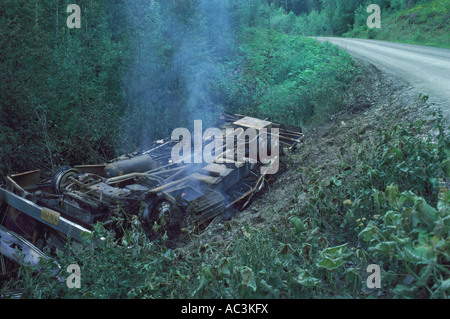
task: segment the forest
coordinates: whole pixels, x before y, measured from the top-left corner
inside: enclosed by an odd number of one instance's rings
[[[225,112],[244,114],[302,127],[306,133],[328,120],[346,106],[352,81],[364,72],[347,53],[328,43],[320,43],[308,36],[320,35],[377,37],[363,27],[368,15],[366,9],[371,0],[0,0],[0,180],[11,174],[40,168],[49,177],[62,165],[97,164],[126,153],[144,149],[155,140],[168,137],[175,128],[192,126],[197,119],[211,126],[219,114]],[[149,244],[139,231],[127,233],[121,243],[108,239],[98,251],[87,249],[78,257],[72,252],[57,252],[60,259],[69,263],[77,260],[89,270],[82,279],[96,289],[84,289],[81,293],[83,298],[277,298],[330,297],[353,294],[361,284],[359,265],[342,270],[338,267],[352,259],[360,261],[367,257],[368,242],[373,239],[370,251],[394,266],[386,272],[414,270],[420,285],[410,290],[392,280],[387,288],[400,296],[443,297],[448,286],[448,270],[442,265],[448,242],[444,230],[440,234],[414,229],[412,238],[420,238],[422,247],[435,243],[433,252],[418,248],[417,254],[433,256],[435,263],[425,264],[410,254],[418,247],[411,245],[394,258],[387,253],[408,239],[403,212],[413,209],[438,216],[445,203],[438,201],[436,181],[430,182],[430,177],[441,169],[448,141],[442,135],[440,123],[439,145],[416,138],[414,128],[382,132],[383,141],[374,145],[374,157],[358,151],[357,157],[364,160],[363,171],[367,173],[361,181],[350,180],[348,165],[342,163],[343,175],[326,185],[313,184],[319,173],[309,167],[305,187],[311,199],[300,217],[293,207],[282,220],[289,231],[271,230],[270,234],[249,230],[253,240],[238,240],[215,260],[210,246],[202,245],[184,261],[177,259],[173,251],[162,246]],[[77,293],[52,280],[49,271],[38,279],[31,270],[21,269],[14,280],[3,280],[0,290],[24,285],[26,298],[77,297]],[[393,17],[418,5],[434,5],[440,8],[448,8],[447,0],[378,0],[384,15]],[[335,217],[341,226],[317,227],[318,237],[311,234],[315,230],[301,220],[305,215],[321,224],[324,210],[347,212]],[[75,2],[81,9],[81,28],[69,28],[67,7]],[[363,227],[359,221],[383,213],[389,214],[385,229],[375,221]],[[339,243],[360,236],[367,245],[354,251]],[[301,258],[296,251],[315,251],[310,261]],[[106,236],[100,224],[94,236]],[[415,172],[409,180],[403,175],[408,169]],[[376,196],[378,207],[371,203]],[[396,166],[395,160],[406,161]],[[134,249],[126,250],[131,242]],[[296,262],[303,266],[298,271]]]
[[[175,127],[188,127],[193,119],[212,120],[221,110],[269,116],[274,119],[305,126],[322,119],[338,108],[342,91],[351,76],[352,61],[342,53],[297,35],[304,34],[343,34],[357,19],[353,13],[361,4],[357,0],[215,1],[186,0],[174,1],[77,1],[82,11],[80,29],[68,29],[66,22],[70,14],[65,11],[72,2],[59,0],[31,1],[2,0],[0,8],[1,81],[0,86],[0,172],[1,176],[38,167],[50,171],[64,164],[91,163],[145,146],[147,142],[167,136]],[[383,8],[398,8],[411,5],[415,1],[383,0]]]

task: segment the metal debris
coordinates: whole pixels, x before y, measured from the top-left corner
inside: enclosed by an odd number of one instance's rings
[[[114,219],[135,216],[141,220],[150,238],[155,239],[165,235],[171,240],[176,240],[184,231],[199,232],[214,220],[230,218],[238,211],[248,206],[255,194],[262,190],[269,177],[264,174],[264,169],[273,164],[249,161],[241,162],[234,161],[228,162],[218,161],[219,157],[212,163],[175,163],[171,157],[172,150],[178,141],[168,140],[158,140],[147,150],[124,156],[104,164],[59,168],[49,180],[41,180],[41,171],[32,171],[10,176],[5,187],[0,188],[0,237],[2,244],[0,252],[9,258],[18,261],[13,245],[18,246],[25,255],[25,261],[35,264],[43,255],[40,251],[47,242],[58,248],[63,249],[69,236],[77,246],[83,241],[83,234],[91,232],[95,224],[101,223],[120,235],[120,231],[114,228]],[[294,149],[304,138],[300,128],[238,115],[222,114],[217,122],[226,139],[226,128],[253,128],[259,132],[263,128],[277,128],[280,148]],[[236,155],[224,149],[222,155],[236,159]]]

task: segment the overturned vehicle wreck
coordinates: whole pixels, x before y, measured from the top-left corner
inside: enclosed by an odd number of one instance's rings
[[[59,168],[51,178],[42,180],[40,170],[9,176],[4,187],[0,187],[0,253],[18,262],[17,248],[24,256],[24,261],[34,264],[43,256],[41,249],[47,244],[62,249],[70,238],[74,244],[80,244],[84,233],[91,233],[95,224],[100,223],[120,236],[120,230],[114,227],[114,221],[125,216],[136,216],[142,223],[149,237],[156,240],[163,235],[174,242],[183,234],[202,231],[211,223],[231,218],[236,212],[245,208],[268,181],[284,171],[282,158],[286,149],[293,149],[304,139],[300,128],[239,115],[222,114],[217,123],[225,144],[216,144],[214,155],[208,162],[203,158],[199,161],[195,159],[198,146],[191,143],[185,143],[183,150],[193,150],[182,161],[173,159],[173,150],[180,142],[174,139],[156,141],[146,150],[123,156],[108,163]],[[253,151],[260,152],[262,147],[272,153],[271,160],[263,161],[252,158]],[[212,143],[202,136],[200,150]],[[229,141],[234,145],[242,142],[243,148],[229,148]],[[267,174],[276,162],[277,174]],[[248,134],[250,128],[257,134]]]

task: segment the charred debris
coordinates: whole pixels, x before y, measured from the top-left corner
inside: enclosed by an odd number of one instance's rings
[[[59,168],[50,179],[42,180],[39,170],[8,176],[4,187],[0,187],[0,253],[14,261],[35,264],[45,256],[41,250],[48,243],[62,250],[70,237],[74,246],[82,242],[83,234],[92,232],[94,225],[100,223],[120,237],[120,230],[114,226],[116,218],[137,217],[144,227],[149,238],[155,240],[166,235],[169,241],[181,240],[184,234],[201,232],[210,224],[229,219],[237,212],[247,207],[258,192],[263,191],[265,185],[275,179],[283,172],[283,157],[286,151],[296,148],[304,136],[300,128],[239,115],[221,114],[217,124],[226,140],[229,129],[254,129],[258,133],[252,138],[245,139],[245,161],[239,160],[237,152],[224,148],[214,153],[219,155],[210,163],[174,162],[172,158],[173,147],[179,142],[171,139],[156,141],[147,150],[125,155],[103,164]],[[248,160],[250,148],[255,141],[259,148],[265,146],[270,151],[277,150],[276,159],[280,163],[277,174],[265,174],[275,161],[266,163]],[[17,248],[22,256],[19,261]],[[278,132],[273,140],[273,131]]]

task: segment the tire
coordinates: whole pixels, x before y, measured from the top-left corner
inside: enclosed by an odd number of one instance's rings
[[[80,172],[79,171],[68,166],[63,166],[58,169],[53,176],[51,182],[51,187],[54,192],[59,195],[63,193],[62,189],[63,189],[65,184],[66,184],[68,177],[73,176],[80,174]]]
[[[177,209],[166,199],[161,197],[157,197],[152,199],[147,200],[145,208],[142,214],[142,218],[148,229],[148,237],[153,240],[160,240],[165,234],[169,238],[167,239],[172,240],[177,238],[180,232],[180,222],[178,219]]]

